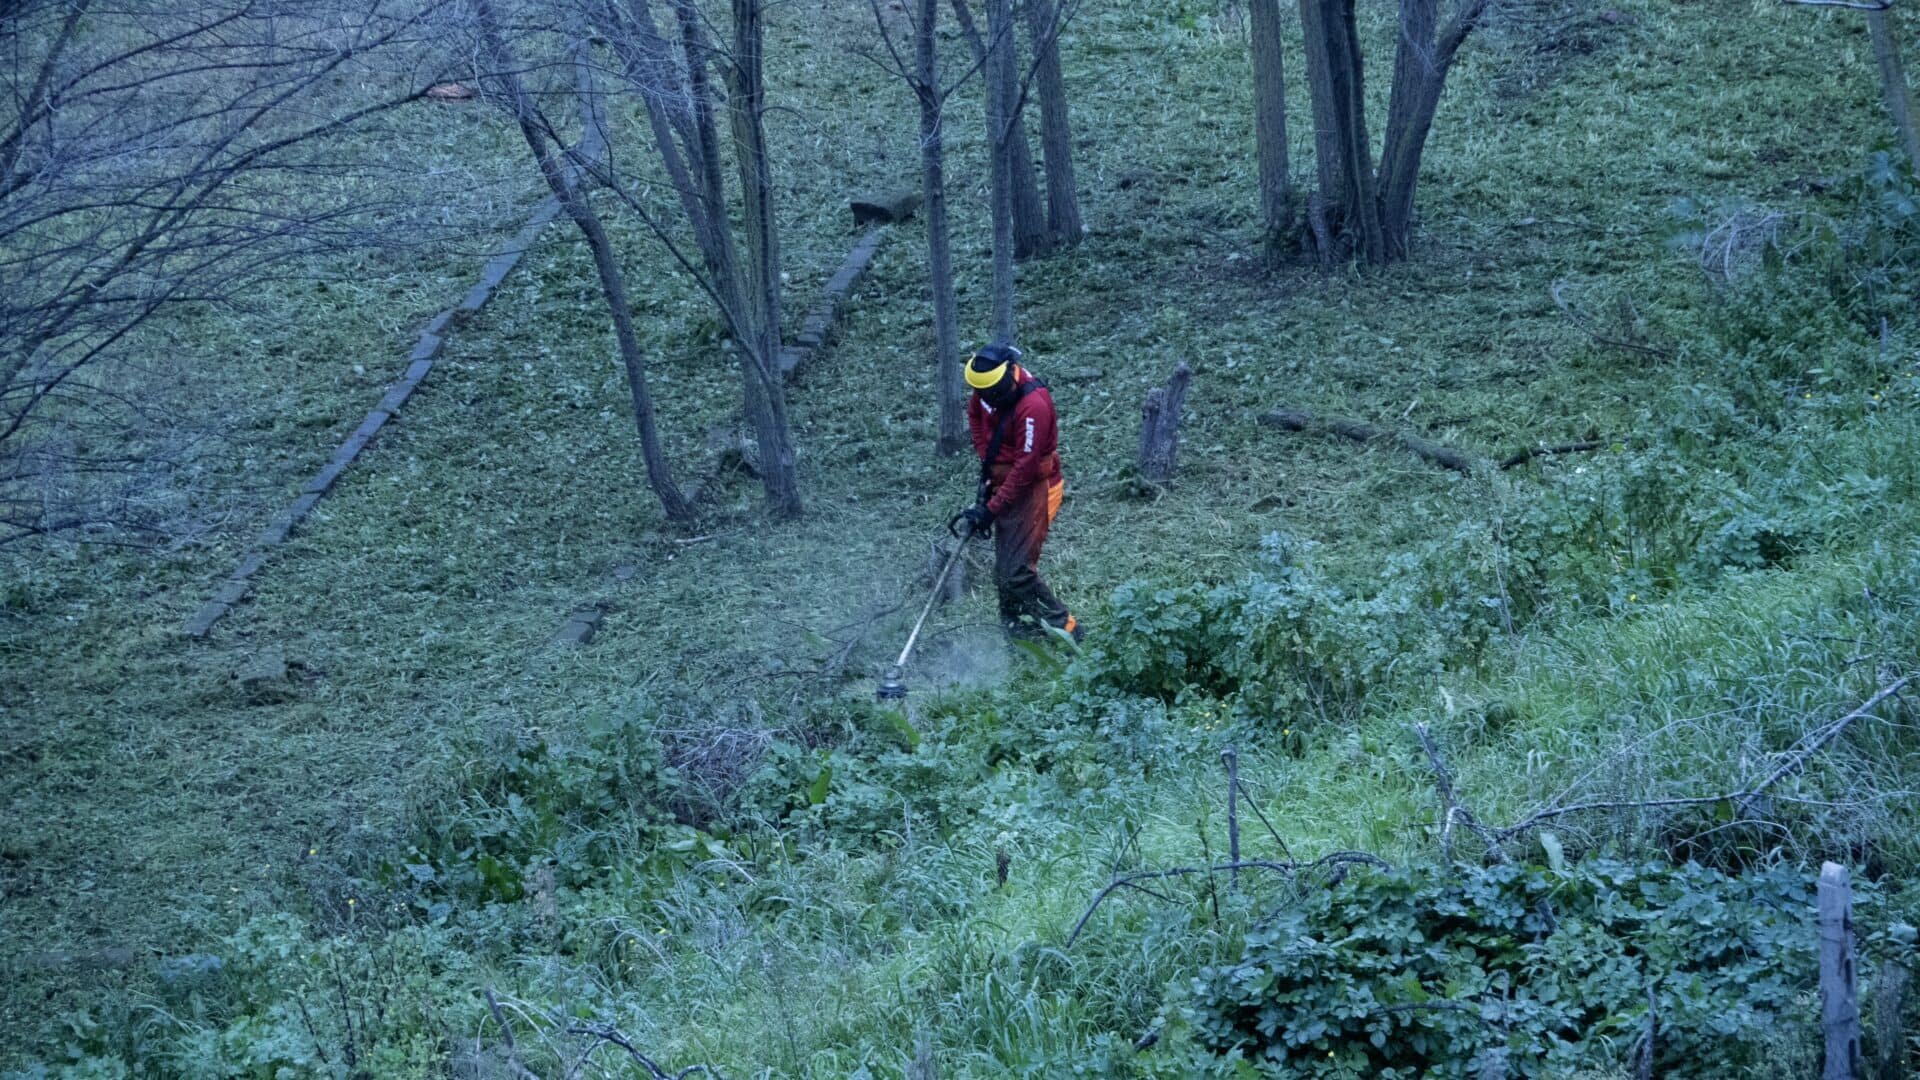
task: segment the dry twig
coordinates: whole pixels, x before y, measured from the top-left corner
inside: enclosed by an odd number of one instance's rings
[[[696,1064],[671,1074],[641,1051],[623,1034],[609,1025],[592,1024],[569,1026],[567,1030],[569,1034],[589,1036],[595,1040],[593,1048],[603,1044],[613,1045],[623,1051],[646,1071],[651,1080],[683,1080],[687,1077],[699,1074],[720,1078],[722,1074],[707,1064]]]
[[[1580,328],[1597,344],[1640,353],[1664,360],[1673,358],[1673,350],[1604,334],[1596,323],[1576,310],[1564,296],[1566,281],[1557,281],[1549,288],[1550,295],[1559,310]]]
[[[1732,803],[1744,812],[1750,810],[1753,802],[1778,782],[1802,768],[1808,760],[1845,731],[1852,723],[1865,716],[1887,699],[1898,695],[1918,675],[1910,673],[1882,687],[1859,707],[1815,730],[1801,741],[1808,742],[1758,783],[1739,791],[1703,796],[1691,796],[1638,800],[1604,800],[1564,805],[1552,805],[1535,812],[1515,823],[1491,832],[1494,838],[1504,841],[1558,817],[1592,811],[1641,810]]]
[[[1091,917],[1108,896],[1122,888],[1132,888],[1164,900],[1171,899],[1167,895],[1139,884],[1144,881],[1194,875],[1257,869],[1281,873],[1291,877],[1299,872],[1330,866],[1342,867],[1346,865],[1361,864],[1390,869],[1390,863],[1370,853],[1357,851],[1337,851],[1308,862],[1283,862],[1268,860],[1245,860],[1201,866],[1187,866],[1117,875],[1097,893],[1068,936],[1065,946],[1071,948]]]
[[[1415,723],[1414,728],[1435,775],[1436,787],[1445,807],[1446,815],[1442,835],[1443,856],[1451,860],[1450,836],[1453,823],[1459,821],[1481,838],[1490,853],[1501,863],[1511,862],[1510,858],[1500,846],[1493,832],[1479,822],[1469,809],[1460,802],[1450,773],[1444,764],[1425,724]]]

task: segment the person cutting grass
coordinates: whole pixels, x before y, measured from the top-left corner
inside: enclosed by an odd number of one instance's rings
[[[964,520],[975,533],[995,535],[995,580],[1002,626],[1010,638],[1040,637],[1043,626],[1080,641],[1082,626],[1041,579],[1037,567],[1047,534],[1063,500],[1064,480],[1057,444],[1057,414],[1047,385],[1021,366],[1022,352],[1010,343],[996,342],[979,349],[965,363],[965,380],[974,389],[967,408],[972,439],[981,463],[977,503],[955,515],[952,522]]]

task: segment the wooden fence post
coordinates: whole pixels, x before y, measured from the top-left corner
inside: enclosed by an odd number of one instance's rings
[[[1822,867],[1818,883],[1819,953],[1822,1024],[1825,1046],[1822,1080],[1856,1080],[1862,1060],[1860,1016],[1856,994],[1856,982],[1853,952],[1850,883],[1847,868],[1828,861]]]
[[[1143,479],[1162,484],[1171,479],[1174,471],[1180,415],[1191,374],[1189,366],[1183,361],[1177,365],[1166,387],[1151,389],[1143,406],[1140,446],[1139,471]]]

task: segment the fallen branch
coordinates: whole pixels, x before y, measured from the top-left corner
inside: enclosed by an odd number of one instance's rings
[[[1613,800],[1584,803],[1561,807],[1552,807],[1535,813],[1519,822],[1493,831],[1499,839],[1506,840],[1551,819],[1575,813],[1610,810],[1640,810],[1715,804],[1737,798],[1740,793],[1718,795],[1641,800]]]
[[[493,987],[489,986],[484,989],[484,995],[492,1015],[501,1030],[503,1041],[507,1052],[506,1063],[510,1071],[522,1080],[539,1080],[538,1076],[530,1071],[519,1059],[517,1044],[510,1025],[499,1002]]]
[[[1337,851],[1307,863],[1264,860],[1241,860],[1203,866],[1187,866],[1117,875],[1100,889],[1076,923],[1066,940],[1065,947],[1071,948],[1098,907],[1113,893],[1122,888],[1132,888],[1166,899],[1165,895],[1142,886],[1139,882],[1200,874],[1233,873],[1243,870],[1264,870],[1278,872],[1291,876],[1299,872],[1323,867],[1362,864],[1387,869],[1392,868],[1385,860],[1369,853],[1356,851]]]
[[[710,1066],[703,1064],[693,1065],[674,1073],[669,1073],[637,1048],[629,1039],[616,1029],[606,1025],[583,1025],[567,1027],[568,1034],[589,1036],[595,1039],[595,1048],[602,1043],[613,1045],[623,1051],[646,1071],[651,1080],[682,1080],[697,1073],[719,1078],[721,1074]]]
[[[1910,673],[1883,687],[1857,709],[1834,721],[1818,734],[1814,741],[1785,762],[1753,789],[1739,795],[1739,806],[1743,811],[1749,808],[1753,800],[1778,781],[1800,769],[1811,756],[1817,753],[1855,721],[1865,715],[1887,698],[1899,693],[1915,676]]]
[[[1919,675],[1908,674],[1881,688],[1859,707],[1811,733],[1812,741],[1758,783],[1742,790],[1720,794],[1639,800],[1605,800],[1544,808],[1511,825],[1493,831],[1494,838],[1504,841],[1556,818],[1572,814],[1596,811],[1642,810],[1732,803],[1743,812],[1750,810],[1752,803],[1779,781],[1799,770],[1812,757],[1841,734],[1855,721],[1865,716],[1887,699],[1896,695]]]
[[[1445,857],[1451,861],[1450,837],[1453,822],[1458,820],[1480,837],[1490,853],[1500,862],[1506,863],[1511,861],[1491,830],[1484,826],[1459,799],[1450,773],[1444,764],[1425,724],[1415,723],[1414,729],[1425,752],[1435,776],[1436,787],[1446,809],[1446,818],[1442,833],[1442,850]]]
[[[1363,444],[1379,441],[1397,445],[1432,465],[1471,475],[1478,458],[1457,449],[1433,443],[1408,433],[1378,427],[1358,420],[1336,417],[1320,417],[1299,410],[1277,409],[1262,415],[1259,419],[1261,423],[1291,431],[1313,431],[1346,438]]]
[[[1519,466],[1538,457],[1592,451],[1605,446],[1604,440],[1583,440],[1574,442],[1552,445],[1544,445],[1525,448],[1510,455],[1499,463],[1499,469],[1508,470]]]
[[[1565,281],[1556,281],[1550,288],[1550,295],[1558,308],[1597,344],[1637,352],[1660,359],[1672,359],[1672,350],[1625,339],[1608,336],[1590,319],[1576,311],[1562,295],[1566,285]]]

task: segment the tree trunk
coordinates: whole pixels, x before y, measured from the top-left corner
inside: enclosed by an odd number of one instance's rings
[[[951,263],[951,239],[944,184],[943,97],[940,89],[937,49],[938,0],[917,0],[919,14],[915,40],[916,90],[920,111],[923,200],[926,214],[929,275],[933,298],[936,386],[939,405],[939,426],[936,450],[940,456],[952,456],[967,448],[969,439],[965,415],[966,390],[959,361],[957,301]]]
[[[740,176],[747,255],[743,325],[737,327],[746,414],[758,444],[763,485],[774,516],[781,518],[799,517],[802,507],[779,362],[781,339],[781,300],[777,235],[772,206],[772,182],[762,119],[764,97],[762,0],[733,0],[733,53],[729,73],[731,91],[728,103],[733,146]]]
[[[569,181],[533,117],[533,107],[516,73],[517,66],[499,32],[497,19],[488,0],[477,0],[476,7],[485,44],[493,59],[493,66],[522,134],[545,181],[588,242],[613,324],[628,382],[649,481],[670,521],[685,522],[692,518],[692,508],[678,488],[659,442],[644,360],[632,321],[631,309],[623,275],[604,228],[578,184]]]
[[[1913,168],[1920,171],[1920,129],[1916,128],[1911,97],[1896,39],[1891,28],[1888,10],[1869,10],[1867,17],[1873,50],[1881,76],[1884,100],[1902,146]]]
[[[680,30],[680,41],[686,72],[685,87],[655,89],[660,96],[683,98],[683,139],[693,172],[698,209],[687,209],[691,226],[702,247],[723,319],[732,327],[747,317],[743,309],[747,287],[742,278],[729,223],[716,121],[713,112],[714,95],[706,72],[711,48],[705,38],[703,17],[691,0],[671,0]]]
[[[609,4],[590,7],[594,21],[624,66],[623,75],[643,103],[655,144],[670,184],[674,188],[709,275],[717,279],[732,275],[732,258],[722,222],[716,222],[706,209],[711,206],[690,96],[672,92],[682,86],[668,42],[660,33],[648,0],[631,0],[626,21]],[[683,153],[676,136],[685,142],[689,153]]]
[[[1890,957],[1882,961],[1875,988],[1875,1061],[1874,1080],[1906,1080],[1907,1041],[1904,1022],[1904,1001],[1910,978],[1909,969],[1900,960]]]
[[[493,67],[528,148],[549,188],[586,239],[612,320],[612,330],[620,348],[620,363],[626,367],[626,383],[634,404],[634,422],[639,430],[639,451],[647,464],[647,479],[670,521],[690,521],[694,511],[680,491],[660,446],[660,435],[653,417],[653,396],[647,387],[647,359],[640,349],[621,265],[612,252],[612,242],[579,184],[569,181],[546,137],[534,123],[534,107],[526,95],[489,0],[478,0],[476,7],[487,50],[493,54]],[[594,112],[589,102],[582,102],[591,124]]]
[[[1370,262],[1383,262],[1385,254],[1365,112],[1363,65],[1355,22],[1353,0],[1302,0],[1301,8],[1310,90],[1314,104],[1321,191],[1330,208],[1330,227],[1339,253],[1353,251]]]
[[[1047,224],[1028,136],[1023,123],[1016,120],[1009,133],[1012,195],[1013,255],[1017,260],[1049,253]],[[986,45],[965,0],[952,0],[952,7],[974,54],[975,62],[982,65],[983,78],[991,82],[991,64],[986,61]],[[1007,33],[1011,35],[1013,25],[1009,21]],[[1017,59],[1011,67],[1017,70]],[[1018,81],[1016,75],[1008,81]]]
[[[1413,192],[1423,147],[1438,100],[1442,72],[1437,69],[1432,50],[1436,26],[1437,0],[1401,0],[1398,39],[1387,126],[1379,172],[1383,238],[1387,258],[1401,258],[1407,254],[1407,232],[1410,227]]]
[[[1046,176],[1047,224],[1051,241],[1057,246],[1073,246],[1081,240],[1082,224],[1072,163],[1072,143],[1068,101],[1059,53],[1059,12],[1056,0],[1025,0],[1029,34],[1035,55],[1035,79],[1041,117],[1042,145]]]
[[[1011,343],[1014,339],[1014,240],[1011,133],[1019,119],[1010,114],[1015,82],[1011,0],[986,0],[989,39],[985,75],[987,94],[987,120],[991,181],[992,215],[992,335],[994,340]]]
[[[1436,36],[1437,0],[1402,0],[1394,80],[1390,98],[1388,123],[1379,170],[1379,195],[1384,258],[1401,259],[1409,254],[1413,201],[1422,154],[1446,79],[1459,45],[1475,26],[1486,5],[1486,0],[1464,0],[1445,30]]]
[[[1284,37],[1278,0],[1250,0],[1251,49],[1259,191],[1263,225],[1263,248],[1269,265],[1279,263],[1293,246],[1293,195],[1289,168],[1284,75],[1282,62]]]

